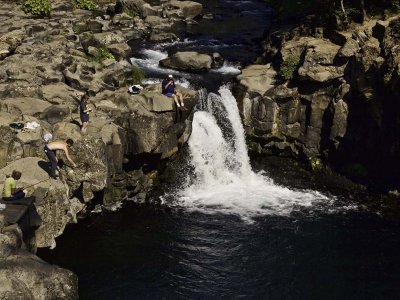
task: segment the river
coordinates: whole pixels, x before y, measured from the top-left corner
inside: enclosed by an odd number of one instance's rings
[[[148,80],[158,80],[171,71],[158,68],[157,60],[173,47],[184,49],[213,47],[228,58],[224,68],[211,75],[178,74],[183,84],[205,87],[211,93],[203,92],[193,119],[193,132],[188,144],[168,167],[161,184],[151,197],[160,205],[138,206],[127,202],[120,211],[94,215],[67,228],[65,232],[57,241],[57,249],[39,251],[39,255],[47,261],[69,269],[78,274],[80,299],[339,299],[397,299],[400,291],[400,257],[397,252],[400,241],[399,213],[387,208],[388,199],[370,193],[338,176],[318,176],[306,170],[298,163],[289,159],[249,157],[243,129],[235,101],[226,82],[237,73],[239,65],[248,63],[260,50],[257,45],[271,13],[262,2],[221,0],[203,2],[207,10],[214,13],[215,19],[184,31],[178,27],[183,42],[140,48],[132,61],[145,69]],[[210,27],[220,24],[210,35]],[[236,26],[238,18],[245,21]]]

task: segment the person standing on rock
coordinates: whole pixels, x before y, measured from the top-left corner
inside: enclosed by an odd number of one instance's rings
[[[82,96],[79,107],[80,113],[80,117],[82,124],[81,131],[84,135],[86,133],[89,120],[89,112],[93,111],[91,110],[93,109],[87,108],[87,106],[89,98],[88,94],[86,94]]]
[[[168,97],[173,97],[176,104],[178,108],[183,110],[187,110],[184,106],[183,98],[182,94],[176,91],[175,90],[175,84],[173,79],[173,75],[168,75],[168,77],[163,80],[162,83],[162,94],[166,95]]]
[[[2,196],[3,200],[7,200],[9,201],[21,199],[25,197],[26,193],[26,191],[21,188],[16,188],[17,181],[21,178],[22,173],[19,171],[13,170],[12,175],[7,177],[4,183],[3,191],[2,192]]]
[[[51,163],[51,167],[50,176],[55,179],[57,179],[57,173],[56,175],[57,170],[58,162],[55,151],[60,150],[64,151],[67,158],[70,163],[75,167],[77,166],[73,161],[69,155],[68,148],[72,146],[74,142],[73,141],[72,139],[68,139],[64,142],[65,141],[54,141],[49,143],[44,146],[44,151],[46,154]]]

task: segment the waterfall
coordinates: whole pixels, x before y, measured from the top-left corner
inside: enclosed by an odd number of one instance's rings
[[[326,199],[324,195],[314,191],[297,191],[274,184],[272,179],[261,173],[256,173],[252,171],[245,141],[245,134],[237,106],[236,100],[227,86],[222,86],[219,90],[219,95],[211,93],[207,96],[205,92],[200,93],[201,99],[198,110],[194,115],[192,127],[192,134],[188,142],[190,151],[190,163],[193,168],[193,173],[186,175],[191,177],[188,186],[179,191],[177,196],[181,204],[189,209],[200,210],[209,213],[219,212],[237,214],[243,217],[249,217],[262,214],[271,214],[286,215],[296,208],[312,206],[314,202]]]

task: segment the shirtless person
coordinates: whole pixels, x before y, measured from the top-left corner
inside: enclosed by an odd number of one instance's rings
[[[63,150],[69,162],[75,167],[77,166],[73,161],[69,155],[68,148],[72,146],[73,144],[73,140],[69,139],[68,138],[65,142],[63,141],[58,140],[58,141],[51,142],[45,145],[44,150],[51,163],[51,167],[50,176],[56,179],[57,177],[56,173],[58,160],[55,153],[56,150]]]

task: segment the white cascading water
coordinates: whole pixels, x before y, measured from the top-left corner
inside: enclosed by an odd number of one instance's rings
[[[254,173],[251,169],[245,141],[245,135],[236,102],[228,87],[224,86],[219,89],[220,96],[211,93],[203,99],[199,109],[194,115],[192,127],[192,134],[188,142],[191,156],[191,163],[194,169],[189,185],[178,193],[178,197],[182,205],[190,209],[203,211],[209,213],[222,212],[236,214],[246,218],[262,214],[270,214],[287,215],[295,208],[312,206],[314,202],[327,199],[324,195],[313,191],[296,191],[274,184],[272,180],[263,174]]]

